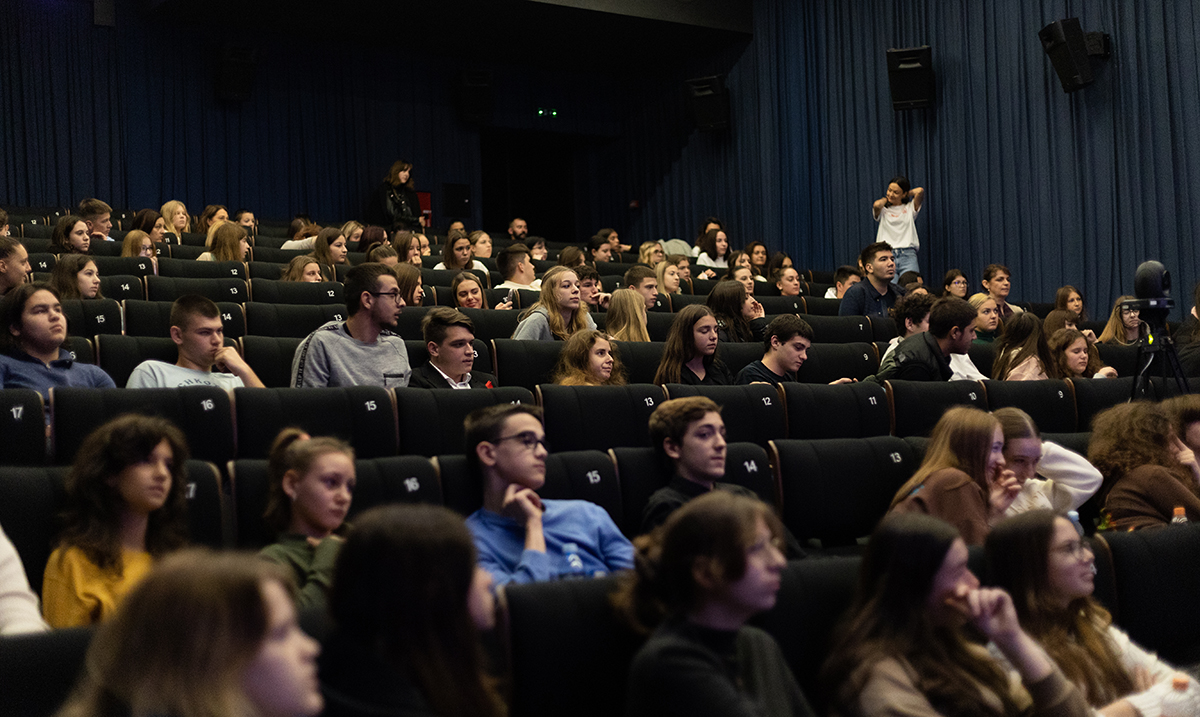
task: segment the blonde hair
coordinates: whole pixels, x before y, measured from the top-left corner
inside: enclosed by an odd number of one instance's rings
[[[619,357],[618,349],[612,336],[597,330],[584,330],[576,333],[566,342],[555,369],[553,381],[557,385],[621,386],[626,384],[625,369]],[[611,355],[613,359],[613,367],[609,377],[606,381],[601,382],[590,369],[590,353],[598,340],[609,341]]]
[[[933,429],[923,462],[914,475],[895,494],[890,507],[895,507],[935,472],[949,467],[967,473],[987,494],[988,488],[987,464],[996,428],[1001,425],[996,417],[979,409],[968,406],[953,406],[946,411]]]
[[[647,242],[643,242],[639,247],[639,255],[638,262],[650,266],[654,266],[651,262],[651,257],[654,247],[662,248],[661,242],[655,241],[649,241]]]
[[[555,266],[543,275],[539,301],[521,314],[520,320],[526,320],[539,306],[546,312],[549,327],[553,335],[558,339],[565,340],[578,331],[588,329],[588,311],[586,303],[581,300],[579,308],[575,310],[569,325],[564,322],[555,291],[560,277],[565,273],[578,277],[573,268]]]
[[[161,206],[160,213],[164,219],[169,233],[178,233],[173,224],[173,218],[174,214],[177,209],[183,209],[184,213],[187,218],[187,222],[182,230],[182,233],[189,233],[192,231],[191,222],[191,217],[184,203],[178,200],[171,200]]]
[[[665,275],[666,269],[673,266],[677,266],[668,259],[660,262],[654,266],[657,278],[658,287],[659,293],[667,294],[665,287]],[[677,278],[678,287],[674,294],[682,294],[682,279]]]
[[[140,257],[142,249],[142,240],[150,238],[146,232],[134,229],[128,232],[123,242],[121,256],[124,257]]]
[[[642,295],[634,290],[625,288],[613,292],[606,317],[606,331],[617,341],[649,342],[650,338],[648,334],[645,301]]]
[[[324,279],[324,273],[317,259],[310,255],[293,257],[282,274],[281,281],[304,282],[304,274],[306,269],[309,264],[316,264],[322,273],[322,279]]]

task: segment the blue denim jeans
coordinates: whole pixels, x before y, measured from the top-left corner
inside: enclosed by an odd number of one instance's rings
[[[912,248],[900,248],[892,250],[895,260],[895,275],[893,280],[894,284],[899,282],[899,278],[905,271],[920,271],[917,256],[917,250]]]

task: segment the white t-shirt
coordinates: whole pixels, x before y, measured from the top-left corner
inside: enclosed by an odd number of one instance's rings
[[[986,380],[989,378],[981,373],[967,354],[960,354],[952,353],[950,357],[950,365],[953,373],[950,380]],[[888,348],[881,358],[881,363],[893,352],[904,337],[897,336],[890,339]]]
[[[823,298],[830,299],[838,299],[836,286],[828,288]]]
[[[893,249],[906,248],[919,249],[919,240],[915,227],[915,218],[921,209],[915,205],[915,200],[897,205],[886,205],[875,219],[879,222],[876,242],[887,242]]]
[[[487,272],[488,271],[487,267],[477,260],[473,260],[469,269]],[[434,270],[447,270],[448,268],[443,262],[439,262],[434,268]]]
[[[214,372],[204,372],[154,360],[147,360],[138,365],[131,374],[126,384],[126,388],[172,388],[186,386],[212,386],[224,389],[231,389],[245,387],[242,379],[230,373]]]

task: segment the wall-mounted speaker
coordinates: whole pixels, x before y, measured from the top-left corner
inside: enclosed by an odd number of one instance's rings
[[[731,115],[729,93],[724,83],[725,75],[699,78],[686,81],[688,92],[690,110],[696,127],[702,131],[715,131],[727,129],[731,122]]]
[[[461,120],[466,124],[479,125],[487,124],[491,120],[494,107],[494,91],[492,85],[492,72],[484,70],[466,70],[461,73],[460,80],[456,93],[457,103]]]
[[[1039,31],[1038,35],[1043,47],[1051,62],[1065,92],[1069,93],[1083,88],[1094,81],[1088,53],[1087,39],[1077,18],[1068,18],[1051,23]]]
[[[935,97],[935,77],[932,62],[932,48],[926,45],[921,47],[887,50],[888,77],[894,110],[904,110],[929,107],[933,104]]]

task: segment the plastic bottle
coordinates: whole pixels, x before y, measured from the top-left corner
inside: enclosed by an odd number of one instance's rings
[[[578,545],[574,543],[566,543],[561,547],[566,565],[566,571],[561,575],[561,579],[568,579],[583,578],[587,577],[583,561],[579,551]]]
[[[1175,506],[1172,519],[1170,520],[1171,524],[1185,524],[1189,523],[1184,506]]]
[[[1161,712],[1162,717],[1183,717],[1200,714],[1200,695],[1187,677],[1182,675],[1176,675],[1172,681],[1172,690],[1162,697]]]
[[[1071,510],[1073,511],[1068,511],[1067,516],[1070,521],[1075,528],[1079,536],[1082,537],[1085,535],[1084,529],[1080,521],[1079,515],[1077,511]]]

